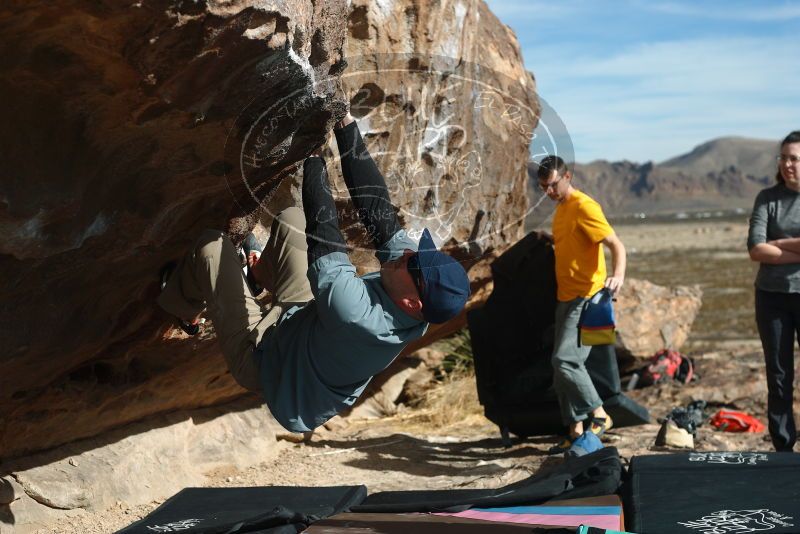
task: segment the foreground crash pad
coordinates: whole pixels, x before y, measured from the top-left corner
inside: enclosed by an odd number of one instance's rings
[[[564,499],[591,497],[613,494],[619,489],[622,467],[616,447],[607,447],[587,455],[569,458],[550,470],[542,471],[528,478],[497,489],[417,490],[407,491],[391,491],[372,494],[361,504],[352,507],[352,512],[365,513],[448,512],[459,512],[473,508],[492,508],[539,504],[555,498]]]
[[[154,532],[184,532],[193,534],[230,533],[282,534],[299,532],[325,518],[348,511],[361,515],[345,518],[350,522],[357,520],[365,529],[364,522],[377,521],[390,530],[372,530],[372,532],[393,532],[396,524],[410,521],[405,513],[415,514],[413,531],[425,528],[452,528],[445,525],[458,525],[462,532],[483,528],[488,524],[496,531],[502,524],[505,530],[531,527],[532,514],[574,515],[573,520],[553,523],[575,527],[582,523],[605,527],[618,525],[619,502],[615,511],[595,509],[582,515],[574,510],[552,510],[553,505],[532,512],[514,508],[540,504],[553,499],[581,499],[613,494],[620,486],[622,467],[616,448],[609,447],[581,457],[567,459],[548,470],[540,472],[524,480],[497,489],[429,490],[378,492],[366,498],[365,486],[314,487],[187,488],[175,495],[146,517],[122,530],[117,534],[150,534]],[[443,512],[454,514],[465,511],[487,515],[481,519],[455,515],[432,515],[424,512]],[[617,523],[607,517],[616,513]],[[600,522],[587,523],[585,516]],[[379,519],[371,518],[375,514],[384,516]],[[507,514],[502,519],[496,514]]]
[[[362,534],[366,532],[388,534],[406,534],[410,532],[429,532],[500,533],[507,532],[511,534],[526,532],[541,534],[571,533],[601,534],[623,528],[622,503],[617,495],[581,499],[548,501],[542,505],[507,507],[485,509],[475,508],[466,511],[449,514],[405,513],[342,513],[317,522],[306,531],[311,534]]]
[[[179,532],[188,534],[235,533],[285,534],[299,532],[315,521],[341,512],[362,501],[366,496],[366,486],[342,486],[338,487],[254,487],[232,488],[187,488],[176,494],[143,519],[121,530],[116,534],[152,534],[156,532]]]
[[[644,532],[648,534],[715,533],[768,531],[772,534],[800,533],[800,455],[787,453],[742,452],[690,452],[677,454],[633,457],[630,465],[629,478],[623,488],[627,529],[633,532]]]
[[[529,525],[554,527],[554,526],[577,527],[583,525],[605,529],[619,529],[624,528],[624,524],[621,500],[615,494],[581,499],[557,500],[548,501],[539,505],[527,505],[508,507],[484,508],[476,508],[451,514],[458,517],[494,522],[520,523]]]
[[[306,531],[310,534],[363,534],[367,533],[394,534],[433,534],[442,532],[472,534],[496,533],[501,534],[520,534],[533,531],[531,525],[510,523],[489,522],[466,518],[418,513],[343,513],[320,521],[314,524]],[[543,530],[542,533],[563,534],[573,534],[575,529],[560,529],[554,530]]]

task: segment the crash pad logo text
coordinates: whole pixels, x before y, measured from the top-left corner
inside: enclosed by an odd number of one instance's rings
[[[188,530],[202,522],[202,519],[192,518],[194,519],[187,519],[169,523],[164,525],[151,526],[147,526],[147,529],[153,532],[162,533],[178,532]]]
[[[756,465],[760,462],[767,462],[768,458],[767,454],[746,452],[709,452],[707,453],[690,453],[689,458],[689,462],[704,462],[712,464],[737,464]]]
[[[792,517],[765,509],[756,510],[721,510],[692,521],[678,522],[678,524],[705,534],[747,533],[772,530],[778,527],[790,527],[794,526]]]

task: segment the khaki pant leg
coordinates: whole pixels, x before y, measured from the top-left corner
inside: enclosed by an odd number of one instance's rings
[[[232,375],[242,387],[254,391],[261,390],[258,365],[252,351],[262,336],[277,320],[281,311],[278,307],[266,314],[253,296],[245,279],[240,260],[231,241],[220,231],[207,230],[203,232],[193,248],[180,263],[159,300],[159,304],[170,313],[188,319],[187,311],[196,313],[202,310],[203,300],[207,308],[207,314],[212,321],[225,358]]]
[[[314,298],[307,275],[308,266],[307,245],[305,232],[306,222],[303,211],[295,206],[281,212],[273,221],[270,237],[263,251],[257,268],[261,268],[267,283],[266,289],[273,293],[273,305],[279,305],[285,308],[290,305],[307,303]]]

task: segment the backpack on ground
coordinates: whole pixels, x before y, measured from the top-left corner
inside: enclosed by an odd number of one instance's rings
[[[670,349],[662,349],[651,357],[650,362],[642,372],[640,380],[640,385],[645,386],[663,382],[671,379],[685,384],[690,382],[694,376],[693,361],[687,356],[683,355],[677,351]]]

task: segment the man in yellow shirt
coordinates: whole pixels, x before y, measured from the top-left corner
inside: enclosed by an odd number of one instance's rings
[[[552,225],[554,244],[558,303],[556,308],[554,350],[552,360],[554,371],[554,388],[558,396],[562,418],[569,431],[569,436],[550,451],[555,453],[568,450],[574,440],[581,436],[585,431],[600,435],[613,424],[605,410],[585,366],[591,347],[578,345],[578,324],[583,302],[606,286],[614,295],[623,285],[626,267],[626,250],[606,219],[599,204],[589,196],[574,188],[571,182],[572,175],[562,158],[550,155],[540,162],[537,175],[540,188],[553,200],[558,203]],[[604,252],[602,244],[611,250],[613,274],[607,277]]]

